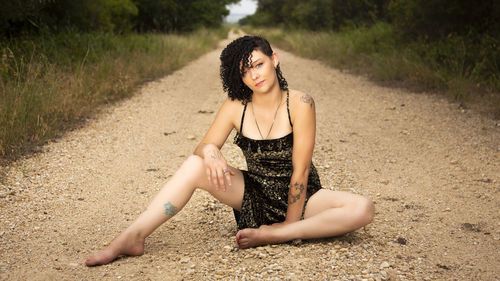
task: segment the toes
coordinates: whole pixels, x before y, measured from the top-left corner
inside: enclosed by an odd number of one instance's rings
[[[110,262],[115,259],[117,255],[112,254],[114,253],[107,252],[105,249],[104,251],[98,254],[93,255],[89,258],[86,260],[85,264],[88,266],[92,266],[105,264]]]
[[[92,256],[85,261],[86,266],[93,266],[98,264],[98,263],[97,259],[93,256]]]
[[[241,249],[247,248],[248,246],[248,241],[247,239],[243,239],[239,241],[238,246]]]

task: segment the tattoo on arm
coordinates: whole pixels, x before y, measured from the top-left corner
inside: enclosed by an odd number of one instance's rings
[[[313,99],[310,95],[307,94],[303,94],[301,97],[301,101],[310,105],[311,109],[312,108],[314,104],[314,100]]]
[[[169,216],[174,216],[177,211],[177,207],[176,207],[170,202],[164,204],[165,211],[164,213]]]
[[[304,184],[296,182],[296,183],[292,185],[294,186],[290,188],[288,202],[289,204],[293,204],[298,201],[301,197],[301,193],[303,192],[305,188]],[[296,192],[293,192],[294,191]],[[294,194],[295,193],[297,194]]]

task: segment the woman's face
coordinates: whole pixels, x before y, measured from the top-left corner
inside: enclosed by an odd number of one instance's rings
[[[251,55],[251,62],[250,67],[244,68],[242,71],[242,81],[254,92],[266,92],[273,88],[272,87],[278,83],[276,75],[276,68],[278,64],[278,57],[276,53],[273,53],[270,57],[265,54],[259,50],[254,50]]]

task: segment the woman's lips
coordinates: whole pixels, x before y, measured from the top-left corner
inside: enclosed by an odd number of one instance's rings
[[[265,80],[261,81],[254,85],[257,87],[260,87],[264,82],[264,81]]]

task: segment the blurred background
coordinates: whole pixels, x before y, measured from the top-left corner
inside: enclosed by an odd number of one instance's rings
[[[240,0],[17,0],[3,0],[0,15],[0,163],[38,149],[41,144],[80,124],[103,106],[132,95],[138,85],[168,74],[216,47],[218,42],[232,29],[265,36],[273,45],[301,56],[320,60],[334,67],[367,77],[388,86],[409,88],[414,91],[441,94],[462,108],[472,108],[493,118],[500,118],[500,1],[443,0]]]

